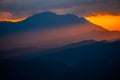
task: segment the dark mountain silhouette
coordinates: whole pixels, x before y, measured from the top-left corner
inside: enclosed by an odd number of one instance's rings
[[[57,50],[55,49],[51,51],[41,53],[38,52],[37,54],[35,53],[31,55],[29,55],[18,57],[11,58],[3,60],[0,61],[1,66],[0,67],[2,75],[4,75],[4,80],[12,79],[13,80],[22,80],[20,79],[27,80],[39,80],[37,79],[44,80],[119,80],[120,77],[119,77],[120,59],[119,60],[120,54],[120,50],[119,52],[120,46],[120,41],[110,42],[104,41],[100,41],[89,40],[81,42],[72,44],[58,49]]]
[[[58,26],[68,25],[75,24],[81,22],[82,17],[80,20],[77,16],[70,14],[62,15],[58,15],[54,13],[50,12],[46,11],[48,12],[39,13],[41,14],[36,14],[30,17],[23,21],[21,22],[26,23],[27,23],[27,27],[28,26],[34,27],[33,26],[43,27]]]
[[[84,18],[83,17],[79,18],[78,16],[72,14],[58,15],[52,12],[47,11],[42,13],[41,13],[33,15],[34,16],[29,17],[26,19],[22,21],[13,23],[14,22],[0,22],[0,28],[1,32],[0,30],[0,35],[3,35],[12,33],[24,31],[29,30],[38,29],[42,29],[55,28],[61,26],[59,27],[73,25],[79,24],[88,23],[92,24],[92,26],[100,27],[101,26],[97,26],[91,23]],[[101,29],[103,29],[102,26]]]

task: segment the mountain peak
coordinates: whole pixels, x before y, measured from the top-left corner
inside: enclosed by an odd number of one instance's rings
[[[38,13],[34,15],[32,15],[32,16],[27,18],[26,20],[30,20],[28,19],[33,20],[34,19],[35,20],[39,20],[39,18],[43,18],[44,16],[44,18],[49,17],[56,16],[56,13],[51,12],[49,11],[45,11],[47,12]]]
[[[40,16],[38,15],[42,16],[40,15],[45,16],[52,16],[57,14],[50,11],[46,11],[41,13],[39,13],[32,16]]]
[[[46,11],[41,13],[42,14],[52,14],[56,15],[56,13],[50,11]]]
[[[47,27],[48,26],[59,26],[68,25],[75,24],[79,23],[79,17],[75,15],[71,14],[59,15],[55,13],[48,11],[40,13],[34,15],[30,17],[29,17],[23,21],[21,22],[25,23],[24,22],[30,25],[26,25],[29,26],[33,25],[36,26],[40,26],[38,27],[43,26],[41,27],[45,26]]]

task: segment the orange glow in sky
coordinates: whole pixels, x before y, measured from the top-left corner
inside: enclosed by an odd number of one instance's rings
[[[16,22],[24,20],[26,18],[14,19],[9,19],[5,18],[7,19],[1,19],[0,21],[5,21]]]
[[[104,14],[96,14],[98,15],[90,16],[85,17],[86,19],[93,23],[101,26],[105,28],[106,29],[110,30],[111,31],[120,31],[120,15],[116,15]]]
[[[7,12],[1,12],[0,15],[0,21],[7,21],[16,22],[26,19],[24,17],[20,18],[13,18],[13,15],[11,13]]]

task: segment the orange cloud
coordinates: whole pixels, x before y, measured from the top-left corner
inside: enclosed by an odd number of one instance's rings
[[[11,13],[7,12],[1,12],[0,15],[0,21],[8,21],[15,22],[20,21],[26,19],[24,17],[18,18],[13,18],[13,15]]]
[[[85,17],[86,19],[93,23],[101,26],[111,31],[120,31],[120,15],[116,15],[106,14],[95,14],[97,15],[89,16]]]

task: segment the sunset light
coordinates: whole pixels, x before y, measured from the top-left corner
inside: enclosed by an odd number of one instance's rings
[[[120,31],[120,15],[116,15],[104,14],[97,14],[97,15],[85,17],[86,19],[93,23],[101,26],[111,31]]]
[[[12,22],[16,22],[24,20],[25,18],[13,19],[3,18],[5,19],[0,19],[0,21],[7,21],[10,22],[8,21]]]
[[[5,21],[16,22],[21,21],[25,19],[24,17],[18,17],[20,18],[16,17],[14,17],[12,16],[14,15],[9,12],[0,12],[0,21]]]

